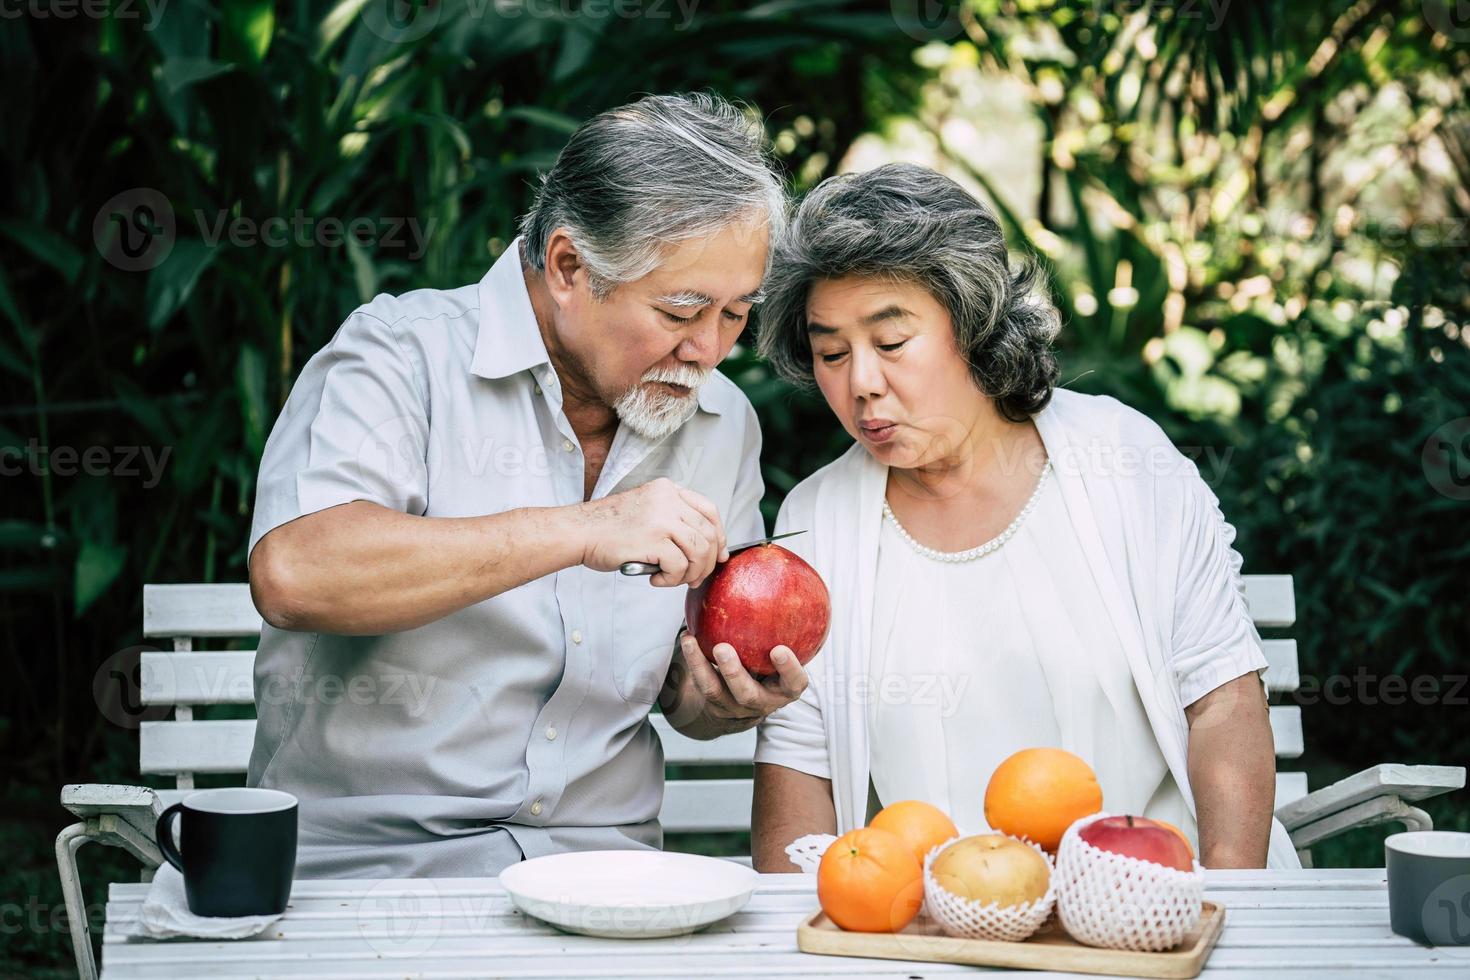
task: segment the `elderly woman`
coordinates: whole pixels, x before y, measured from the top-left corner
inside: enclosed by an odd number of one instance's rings
[[[894,800],[921,799],[945,809],[966,834],[986,831],[982,795],[995,766],[1020,748],[1054,745],[1082,756],[1098,775],[1107,811],[1155,816],[1183,829],[1207,867],[1297,866],[1286,831],[1273,820],[1274,752],[1261,673],[1267,664],[1244,601],[1233,531],[1199,474],[1149,419],[1112,399],[1055,390],[1057,312],[1034,294],[1035,265],[1013,267],[995,216],[955,182],[923,167],[894,165],[826,181],[808,195],[774,264],[769,300],[761,311],[759,347],[783,377],[818,388],[856,444],[790,492],[775,531],[809,530],[786,542],[824,575],[834,603],[832,630],[802,695],[761,722],[756,756],[753,858],[760,871],[793,870],[783,847],[805,833],[845,833]]]

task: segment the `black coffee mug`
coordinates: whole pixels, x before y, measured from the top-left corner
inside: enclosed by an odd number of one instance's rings
[[[194,791],[159,815],[155,835],[163,855],[183,876],[188,907],[195,915],[221,917],[279,914],[285,910],[291,891],[297,848],[297,797],[283,791],[255,788],[225,788]],[[180,842],[176,846],[171,825],[176,814],[180,817]]]
[[[1391,835],[1385,839],[1385,858],[1388,882],[1390,921],[1393,932],[1419,942],[1439,946],[1470,946],[1470,833],[1443,831],[1417,831]]]

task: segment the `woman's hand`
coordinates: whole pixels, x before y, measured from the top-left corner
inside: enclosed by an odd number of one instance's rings
[[[1200,848],[1200,863],[1209,868],[1265,868],[1270,839],[1275,789],[1275,755],[1268,708],[1260,679],[1254,671],[1219,686],[1184,709],[1189,725],[1188,750],[1188,772],[1195,801]]]
[[[689,737],[707,739],[744,731],[753,727],[770,714],[797,699],[807,687],[807,674],[790,649],[782,644],[772,649],[771,658],[778,672],[775,677],[759,678],[749,673],[730,644],[717,644],[714,649],[715,664],[710,663],[694,637],[686,631],[679,636],[680,656],[673,660],[660,702],[663,712],[675,729]]]

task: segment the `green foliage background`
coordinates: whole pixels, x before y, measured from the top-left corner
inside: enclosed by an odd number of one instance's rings
[[[1303,674],[1454,678],[1466,674],[1470,504],[1435,490],[1422,458],[1434,432],[1470,414],[1470,353],[1466,349],[1470,136],[1465,94],[1470,38],[1431,1],[1234,2],[1193,17],[1162,4],[977,0],[947,6],[842,0],[699,3],[687,24],[676,5],[644,3],[631,18],[602,3],[418,3],[388,20],[381,2],[271,4],[268,0],[171,0],[155,23],[137,4],[100,19],[25,16],[0,30],[0,378],[0,447],[150,447],[171,452],[161,482],[26,469],[0,479],[0,633],[6,678],[0,708],[10,806],[1,820],[3,901],[38,908],[41,924],[7,936],[0,970],[64,969],[69,953],[48,844],[68,817],[54,802],[61,782],[134,779],[136,734],[104,720],[91,691],[99,664],[139,640],[142,582],[242,581],[254,473],[266,434],[297,370],[357,304],[377,293],[475,282],[508,242],[536,177],[580,120],[646,92],[713,88],[761,111],[795,191],[833,173],[860,136],[919,134],[924,155],[992,197],[1016,242],[1044,258],[1065,317],[1063,377],[1073,388],[1112,393],[1158,419],[1178,442],[1229,461],[1211,476],[1250,570],[1296,575]],[[1465,703],[1395,704],[1357,695],[1344,704],[1303,702],[1312,785],[1386,759],[1465,765],[1470,746]],[[756,404],[765,430],[769,517],[787,489],[846,445],[824,404],[790,392],[743,349],[724,366]],[[951,135],[977,113],[976,79],[1003,80],[1039,133],[1037,199],[1026,201]],[[308,217],[416,221],[430,232],[421,255],[412,243],[241,245],[207,240],[219,220]],[[140,187],[161,193],[178,223],[172,253],[153,269],[125,271],[105,211],[114,196]],[[1318,848],[1318,864],[1382,864],[1377,829]],[[84,857],[90,887],[134,873],[114,854]],[[1470,826],[1464,793],[1435,804],[1440,826]]]

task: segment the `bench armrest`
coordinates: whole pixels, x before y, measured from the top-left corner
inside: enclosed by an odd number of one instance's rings
[[[1298,850],[1305,849],[1322,840],[1355,828],[1397,820],[1414,829],[1431,829],[1433,823],[1425,812],[1408,804],[1464,788],[1466,777],[1465,767],[1389,764],[1380,764],[1310,793],[1277,809],[1276,816],[1291,835]]]
[[[61,790],[61,804],[86,824],[90,840],[126,849],[149,869],[157,868],[164,860],[155,840],[156,823],[164,808],[156,792],[150,788],[117,784],[68,784]]]

